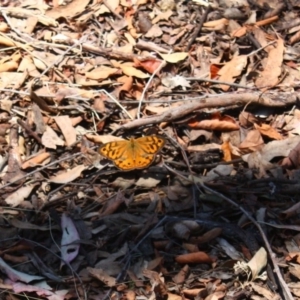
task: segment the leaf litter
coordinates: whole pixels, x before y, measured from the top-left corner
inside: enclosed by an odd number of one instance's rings
[[[299,29],[297,2],[215,1],[80,1],[76,0],[58,1],[27,0],[23,1],[2,1],[0,27],[0,102],[1,232],[1,290],[7,299],[35,298],[44,299],[208,299],[215,298],[296,299],[300,298],[299,232],[299,133],[300,115],[298,95],[300,78],[298,57]],[[167,141],[161,152],[155,154],[153,164],[145,169],[122,172],[112,162],[100,156],[98,149],[103,143],[160,135]]]

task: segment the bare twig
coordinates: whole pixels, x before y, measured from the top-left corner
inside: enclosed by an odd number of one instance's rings
[[[42,144],[41,138],[32,130],[31,129],[28,125],[19,119],[17,119],[17,123],[23,127],[27,132],[30,136],[31,136],[40,144]]]
[[[210,4],[206,9],[196,29],[194,33],[187,46],[186,47],[186,51],[189,51],[191,46],[195,40],[198,36],[201,30],[203,25],[207,18],[209,11],[210,13],[211,8]]]
[[[139,101],[137,116],[138,120],[140,117],[141,108],[144,98],[145,94],[148,89],[151,82],[156,74],[164,67],[166,63],[165,60],[163,60],[156,70],[153,73],[149,79],[144,89],[143,90],[142,94]]]

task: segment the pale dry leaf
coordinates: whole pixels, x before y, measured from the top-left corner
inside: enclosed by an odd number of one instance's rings
[[[98,16],[106,13],[110,13],[110,10],[103,4],[98,8],[99,9],[94,12],[95,16]]]
[[[153,114],[160,114],[164,112],[169,110],[171,108],[167,107],[157,106],[159,107],[147,105],[145,108],[145,110],[152,113]]]
[[[270,161],[275,157],[287,157],[290,153],[291,150],[295,148],[300,141],[300,136],[294,136],[283,140],[275,141],[270,142],[263,147],[259,152],[261,153],[262,157],[268,161]]]
[[[0,259],[0,265],[1,271],[7,275],[10,280],[14,282],[18,281],[28,283],[32,281],[36,281],[44,279],[44,277],[32,275],[27,274],[16,270],[12,268],[1,258]]]
[[[122,138],[110,135],[104,135],[98,136],[90,134],[86,134],[85,137],[89,140],[93,142],[98,144],[111,142],[116,141],[121,141],[125,139],[122,139]]]
[[[173,13],[172,10],[168,10],[168,11],[162,13],[158,15],[152,20],[152,24],[155,24],[162,20],[164,20],[168,21]]]
[[[130,76],[131,76],[139,78],[143,78],[142,79],[150,77],[151,76],[131,66],[126,65],[124,64],[120,64],[119,66],[122,70],[125,75]]]
[[[12,101],[7,99],[2,99],[4,100],[0,100],[0,106],[1,110],[4,110],[8,112],[11,112],[12,105],[13,103]]]
[[[57,175],[50,177],[49,181],[52,182],[60,184],[63,184],[71,182],[78,178],[80,175],[81,177],[81,173],[86,167],[83,165],[78,165],[72,169],[65,171]]]
[[[40,13],[41,6],[39,4],[39,9],[37,10],[28,9],[17,7],[9,7],[5,8],[5,11],[9,14],[18,17],[21,15],[24,19],[27,23],[28,18],[29,18],[33,17],[37,19],[37,21],[41,23],[46,26],[50,26],[57,27],[58,25],[58,23],[52,18]]]
[[[192,0],[194,3],[200,6],[208,7],[209,5],[209,1],[201,0]]]
[[[65,262],[69,263],[73,260],[75,259],[78,254],[80,245],[78,242],[80,239],[78,232],[74,223],[72,219],[65,213],[62,214],[61,222],[61,226],[63,234],[62,233],[61,244],[61,257],[62,255],[61,268],[65,263]]]
[[[56,290],[55,292],[51,292],[51,287],[46,284],[44,280],[43,282],[35,283],[34,285],[32,284],[24,284],[20,282],[15,282],[17,283],[12,284],[13,292],[18,295],[19,294],[26,292],[32,293],[36,292],[39,296],[49,300],[63,300],[67,298],[65,296],[68,292],[68,290]]]
[[[266,251],[262,246],[255,254],[249,262],[247,263],[249,267],[251,270],[252,276],[252,280],[255,280],[264,268],[266,267],[267,263],[267,253]]]
[[[176,76],[169,76],[162,78],[162,84],[169,88],[173,89],[174,88],[179,86],[183,88],[183,90],[186,90],[186,87],[190,87],[189,81],[184,77],[179,75],[174,75]]]
[[[148,31],[145,35],[147,38],[156,38],[162,36],[163,32],[157,24],[154,24]]]
[[[42,144],[46,147],[52,149],[56,149],[58,145],[59,146],[63,146],[65,144],[63,140],[59,138],[55,131],[49,126],[46,126],[46,129],[43,135],[42,136]]]
[[[221,145],[220,144],[212,143],[208,143],[210,144],[196,145],[191,145],[187,147],[187,150],[192,152],[195,151],[206,151],[212,149],[221,149]]]
[[[185,59],[188,55],[188,53],[186,52],[176,52],[178,53],[164,54],[159,53],[160,56],[167,62],[172,63],[176,63]]]
[[[62,6],[46,11],[46,16],[56,19],[60,18],[61,17],[68,18],[72,18],[76,15],[84,12],[86,7],[90,1],[88,0],[73,0],[68,4],[64,6]]]
[[[37,69],[44,71],[47,67],[47,65],[41,60],[37,58],[33,57],[33,62],[35,65]]]
[[[218,166],[209,171],[205,177],[204,176],[204,181],[207,182],[209,182],[219,177],[224,176],[229,176],[233,170],[233,166],[231,165],[218,165]]]
[[[91,71],[86,73],[86,77],[90,79],[97,80],[102,80],[107,78],[116,73],[118,70],[117,68],[113,68],[105,66],[101,65],[103,66],[98,67]]]
[[[94,80],[86,78],[86,76],[81,75],[77,73],[75,75],[76,84],[80,85],[81,86],[96,86],[98,87],[111,84],[111,80],[110,79],[99,82],[98,80]]]
[[[155,177],[148,177],[150,176],[145,177],[143,176],[139,177],[139,178],[135,184],[137,186],[147,188],[151,188],[156,187],[163,178],[165,178],[165,175],[157,173]]]
[[[32,190],[34,187],[34,185],[28,185],[20,188],[16,191],[7,197],[6,196],[5,202],[13,207],[15,207],[19,205],[20,203],[24,201],[24,199],[28,197],[32,191]]]
[[[34,77],[38,77],[40,76],[40,72],[37,69],[34,63],[33,62],[32,58],[28,56],[25,56],[21,61],[19,66],[18,68],[18,72],[24,72],[26,71],[30,76]]]
[[[23,72],[2,72],[4,73],[0,73],[0,87],[3,88],[7,88],[11,87],[13,88],[16,83],[17,82],[21,82],[23,78],[24,74]]]

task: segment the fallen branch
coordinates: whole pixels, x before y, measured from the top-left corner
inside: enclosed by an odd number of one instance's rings
[[[261,93],[252,93],[230,94],[226,94],[218,95],[213,97],[209,96],[206,98],[186,104],[172,108],[165,112],[161,114],[134,120],[126,124],[119,128],[120,129],[129,130],[137,127],[158,124],[162,122],[171,122],[181,118],[191,113],[201,109],[208,108],[225,107],[235,105],[257,104],[270,107],[283,107],[287,105],[290,105],[295,103],[297,99],[297,93],[285,93],[275,94],[269,93],[261,95]]]

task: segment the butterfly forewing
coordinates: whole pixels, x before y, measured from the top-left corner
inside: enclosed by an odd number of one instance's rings
[[[115,160],[121,157],[126,153],[128,145],[128,141],[119,141],[115,142],[110,142],[103,145],[99,147],[99,153],[103,156],[109,159]]]
[[[164,146],[165,142],[166,141],[162,138],[158,136],[145,136],[147,137],[142,137],[137,139],[137,141],[141,148],[145,153],[154,154],[155,154]]]

